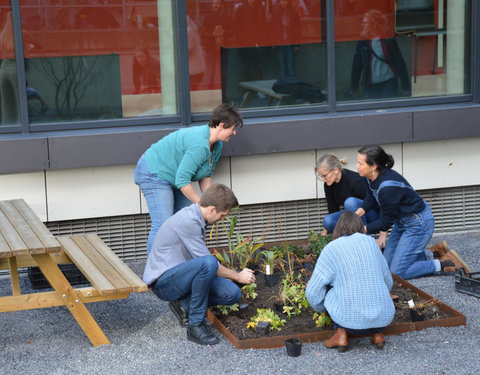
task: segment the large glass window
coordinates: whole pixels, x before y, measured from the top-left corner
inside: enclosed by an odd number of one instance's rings
[[[465,0],[397,0],[393,1],[375,0],[341,0],[335,2],[336,95],[338,101],[376,100],[403,97],[420,97],[470,93],[470,75],[469,71],[470,51],[470,25],[467,16],[470,2]]]
[[[175,69],[175,48],[173,30],[173,0],[81,0],[77,1],[63,0],[21,0],[21,10],[30,122],[75,121],[141,116],[178,114],[177,75]]]
[[[265,108],[301,105],[317,105],[326,101],[326,47],[322,4],[322,0],[188,0],[187,4],[191,102],[193,112],[207,112],[220,103],[232,103],[241,108]]]
[[[19,93],[17,73],[15,55],[12,16],[10,5],[4,3],[8,2],[3,1],[0,5],[0,105],[0,114],[1,124],[18,124],[20,121],[19,112]]]

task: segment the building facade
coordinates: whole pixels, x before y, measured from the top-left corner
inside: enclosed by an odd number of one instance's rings
[[[47,224],[62,233],[73,231],[104,231],[107,242],[118,244],[116,251],[129,248],[124,257],[143,256],[148,223],[147,207],[132,177],[137,159],[153,143],[175,129],[207,123],[211,109],[223,102],[234,104],[243,114],[246,125],[226,144],[213,178],[233,188],[242,206],[242,229],[270,239],[304,238],[309,229],[318,229],[325,207],[323,187],[313,174],[316,159],[324,152],[332,152],[350,161],[346,168],[355,169],[356,149],[365,144],[382,144],[396,159],[396,167],[433,206],[438,230],[461,230],[480,227],[475,215],[479,202],[480,175],[475,172],[480,161],[480,33],[480,5],[474,0],[122,0],[89,1],[43,0],[0,1],[0,156],[0,194],[3,199],[24,198]]]

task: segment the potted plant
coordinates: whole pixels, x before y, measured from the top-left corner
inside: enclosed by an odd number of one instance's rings
[[[274,272],[275,265],[279,254],[275,251],[269,250],[265,250],[260,253],[264,256],[263,262],[265,269],[265,280],[267,285],[271,287],[278,283],[278,274]]]

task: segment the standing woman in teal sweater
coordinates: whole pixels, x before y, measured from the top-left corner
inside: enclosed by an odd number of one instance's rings
[[[141,189],[147,203],[151,220],[151,227],[147,244],[147,254],[149,254],[157,231],[166,219],[184,207],[199,202],[200,197],[193,187],[192,182],[198,181],[202,193],[211,185],[211,176],[222,151],[223,142],[228,142],[232,135],[236,134],[237,127],[243,127],[243,121],[239,111],[225,103],[216,107],[213,111],[208,125],[183,128],[169,134],[151,146],[140,158],[134,173],[135,182]]]

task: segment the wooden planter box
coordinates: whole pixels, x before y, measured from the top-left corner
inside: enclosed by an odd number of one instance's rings
[[[466,325],[466,317],[459,312],[440,301],[436,300],[435,306],[441,311],[449,315],[450,317],[432,320],[427,320],[419,322],[412,322],[391,324],[385,329],[384,334],[388,335],[392,335],[424,329],[430,327],[448,327]],[[293,336],[286,336],[264,337],[252,339],[239,339],[232,334],[217,318],[210,310],[207,310],[207,316],[215,327],[238,349],[263,349],[284,347],[286,340]],[[317,342],[329,338],[332,334],[332,330],[325,330],[317,332],[296,334],[295,337],[305,342]],[[431,296],[396,275],[392,277],[403,287],[411,290],[425,300],[433,299]]]

